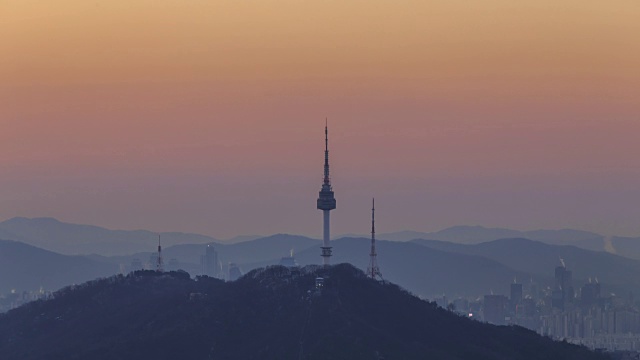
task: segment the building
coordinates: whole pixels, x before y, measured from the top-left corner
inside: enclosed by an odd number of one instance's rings
[[[208,244],[205,249],[205,254],[201,256],[201,268],[202,274],[207,276],[214,277],[219,277],[219,267],[218,254],[214,247]]]
[[[507,304],[508,302],[506,296],[502,295],[484,295],[484,305],[483,309],[484,317],[484,321],[492,324],[499,325],[505,325],[506,311]]]
[[[279,264],[286,267],[291,268],[295,268],[299,267],[299,266],[295,259],[293,248],[290,252],[290,256],[288,256],[282,257]]]
[[[581,289],[580,300],[582,307],[589,307],[599,305],[599,300],[601,296],[601,291],[599,283],[590,283],[585,284]]]
[[[555,286],[552,293],[552,306],[557,309],[564,310],[568,307],[569,304],[572,304],[575,296],[572,280],[572,272],[566,269],[563,261],[562,265],[555,268]]]
[[[510,287],[510,296],[509,301],[510,307],[510,311],[512,314],[516,312],[515,311],[517,307],[521,302],[523,298],[523,285],[518,283],[512,283]]]

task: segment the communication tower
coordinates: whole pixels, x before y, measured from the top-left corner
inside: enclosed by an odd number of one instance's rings
[[[158,272],[162,272],[164,271],[164,267],[162,255],[162,251],[160,239],[161,235],[159,233],[158,238],[158,256],[157,260],[156,269]]]
[[[330,245],[330,211],[336,208],[336,202],[330,179],[329,162],[328,137],[328,127],[326,124],[325,129],[325,152],[324,175],[323,183],[317,201],[317,209],[323,210],[323,244],[321,248],[321,255],[323,258],[323,264],[327,267],[330,263],[330,258],[332,254],[332,248]]]
[[[378,279],[382,280],[382,275],[379,269],[377,262],[377,255],[375,241],[375,199],[373,199],[372,204],[372,217],[371,240],[371,244],[370,259],[369,266],[367,270],[367,274],[370,278],[374,279],[378,278]]]

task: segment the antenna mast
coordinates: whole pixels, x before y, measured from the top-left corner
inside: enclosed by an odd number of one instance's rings
[[[158,234],[158,256],[156,270],[159,272],[163,272],[164,270],[163,265],[162,252],[160,239],[162,235]]]
[[[371,244],[370,261],[369,266],[367,270],[367,274],[370,278],[374,279],[378,278],[382,281],[382,275],[379,269],[377,262],[377,255],[375,243],[375,199],[373,199],[372,204],[372,217],[371,240]]]

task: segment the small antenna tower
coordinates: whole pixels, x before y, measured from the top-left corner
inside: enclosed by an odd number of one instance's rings
[[[382,280],[382,275],[379,269],[377,262],[377,255],[375,243],[375,199],[373,199],[372,204],[372,217],[371,240],[371,244],[370,261],[369,266],[367,270],[367,276],[373,279],[379,278],[378,279]]]
[[[164,270],[163,266],[162,251],[160,239],[161,239],[161,235],[159,233],[158,238],[158,253],[157,266],[156,270],[159,272],[163,272]]]

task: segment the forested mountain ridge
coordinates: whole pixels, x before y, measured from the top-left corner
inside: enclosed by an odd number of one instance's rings
[[[518,327],[496,327],[460,317],[419,299],[395,285],[371,280],[351,265],[342,264],[326,268],[311,266],[295,271],[279,266],[254,270],[233,283],[205,277],[191,278],[184,272],[160,273],[144,271],[97,280],[58,291],[53,299],[31,303],[0,316],[0,358],[7,359],[216,359],[460,359],[568,359],[592,360],[608,358],[579,347],[554,341]],[[324,278],[324,286],[316,289],[316,279],[319,275]]]

